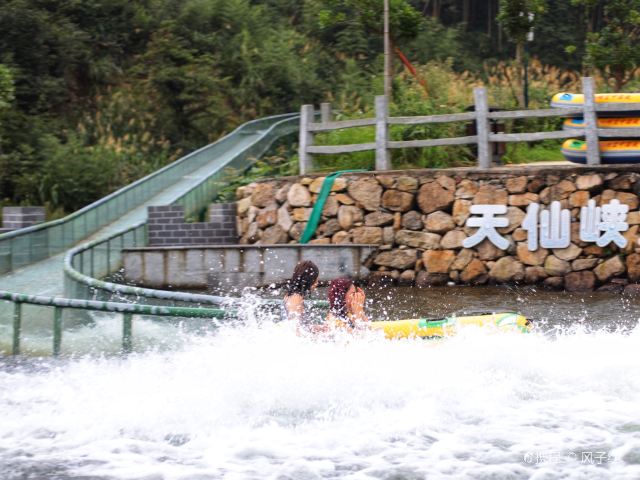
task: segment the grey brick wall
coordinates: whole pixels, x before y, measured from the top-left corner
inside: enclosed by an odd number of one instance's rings
[[[32,207],[3,207],[2,212],[2,230],[8,231],[27,227],[44,222],[45,220],[45,207],[34,206]]]
[[[185,223],[183,207],[178,205],[160,206],[148,206],[148,229],[150,246],[177,246],[200,245],[229,245],[238,243],[238,238],[236,226],[236,206],[234,202],[230,204],[211,204],[209,211],[209,222],[199,223]]]

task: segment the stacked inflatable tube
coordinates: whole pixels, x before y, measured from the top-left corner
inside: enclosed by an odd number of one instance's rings
[[[598,123],[598,128],[605,129],[635,129],[640,128],[640,93],[613,93],[609,94],[595,94],[596,104],[638,103],[638,111],[624,112],[609,112],[604,116],[599,114]],[[601,161],[605,164],[617,164],[640,163],[640,140],[622,137],[599,142]],[[562,154],[568,160],[575,163],[586,164],[587,154],[586,142],[575,139],[567,139],[562,146]],[[583,94],[559,93],[552,98],[551,106],[559,109],[580,106],[585,102]],[[571,117],[564,120],[563,129],[577,134],[582,133],[584,126],[584,120],[580,117]]]
[[[371,330],[384,332],[386,338],[392,339],[405,338],[439,338],[451,336],[457,334],[461,328],[472,326],[494,329],[498,331],[504,331],[529,332],[531,328],[531,322],[521,314],[514,312],[503,312],[499,313],[489,313],[467,314],[438,319],[411,319],[392,321],[374,321],[367,325]]]

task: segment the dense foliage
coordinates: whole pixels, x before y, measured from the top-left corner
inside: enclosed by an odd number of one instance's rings
[[[297,110],[302,103],[332,101],[347,116],[365,115],[382,87],[381,0],[30,0],[5,0],[0,3],[0,203],[46,204],[51,212],[72,211],[256,117]],[[511,64],[524,29],[535,26],[536,40],[528,45],[529,54],[540,59],[532,64],[532,105],[544,103],[551,89],[575,85],[580,68],[596,68],[614,87],[637,88],[639,0],[508,0],[390,0],[393,43],[416,65],[420,81],[403,72],[401,63],[396,61],[394,112],[408,115],[458,111],[468,105],[471,86],[483,82],[491,87],[493,101],[507,108],[516,105],[520,92],[517,82],[520,69]],[[393,160],[402,165],[432,166],[464,161],[469,152],[432,149],[428,151],[403,151]],[[393,137],[407,139],[460,133],[447,126],[394,130]],[[535,25],[524,25],[507,8],[536,8]],[[371,131],[350,132],[348,142],[357,142],[371,135]],[[355,164],[369,161],[366,155],[349,160]]]

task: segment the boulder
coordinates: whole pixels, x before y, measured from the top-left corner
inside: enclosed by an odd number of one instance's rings
[[[382,228],[378,227],[366,227],[359,227],[355,228],[351,231],[353,243],[360,244],[382,244],[383,242]]]
[[[390,175],[376,175],[376,179],[384,188],[385,189],[393,189],[396,183],[396,179],[394,176]]]
[[[286,183],[288,184],[285,184],[276,191],[275,198],[276,199],[278,203],[282,204],[282,203],[286,202],[288,192],[291,186],[291,184]]]
[[[562,249],[553,249],[554,255],[562,260],[571,261],[577,258],[582,253],[582,249],[575,245],[576,244],[571,243],[570,246]]]
[[[326,217],[335,217],[337,214],[339,208],[339,204],[335,196],[336,195],[330,195],[326,200],[325,204],[323,208],[322,215]]]
[[[509,221],[508,226],[499,228],[497,230],[499,233],[504,234],[510,233],[514,230],[520,226],[526,215],[524,211],[517,207],[509,206],[507,209],[506,217]]]
[[[604,282],[615,276],[623,274],[627,269],[620,256],[616,256],[610,258],[597,266],[593,270],[597,277],[600,282]]]
[[[526,191],[528,180],[526,176],[521,176],[517,177],[506,179],[506,188],[509,193],[517,194],[522,193]]]
[[[590,198],[590,194],[588,191],[580,190],[572,193],[569,197],[569,205],[572,207],[580,207],[587,206],[588,202]]]
[[[462,270],[470,263],[473,258],[474,254],[471,249],[462,249],[458,254],[455,259],[450,268],[452,270],[458,270],[458,271]]]
[[[389,226],[390,227],[383,227],[383,243],[386,245],[391,245],[394,243],[395,235],[395,230],[393,227]]]
[[[460,230],[451,230],[445,234],[442,238],[440,242],[440,247],[444,249],[453,249],[462,248],[463,242],[467,237],[465,233]]]
[[[541,191],[544,187],[545,185],[545,181],[541,178],[538,177],[533,179],[528,183],[527,187],[527,191],[531,192],[532,193],[537,193]]]
[[[413,204],[413,194],[397,190],[386,190],[382,196],[382,207],[394,212],[406,212],[410,210]]]
[[[548,288],[558,290],[563,288],[564,284],[564,277],[556,276],[552,277],[548,277],[543,281],[543,285]]]
[[[291,214],[292,217],[294,221],[299,222],[308,221],[310,217],[313,208],[309,208],[299,207],[297,208],[293,208]]]
[[[352,182],[348,187],[348,192],[350,196],[367,210],[374,211],[378,209],[381,203],[382,191],[382,186],[373,178],[364,178]]]
[[[321,224],[318,228],[318,233],[325,236],[330,237],[337,233],[341,230],[341,226],[338,221],[334,217]]]
[[[413,270],[404,270],[400,275],[398,278],[398,285],[407,286],[411,286],[414,284],[416,276],[416,272]]]
[[[251,204],[258,207],[262,208],[276,203],[275,196],[275,192],[274,185],[270,183],[260,183],[256,184],[251,195]]]
[[[345,205],[354,205],[355,201],[348,195],[344,193],[339,193],[337,194],[336,195],[336,199],[340,204]]]
[[[259,228],[263,229],[275,224],[276,224],[277,220],[277,209],[273,206],[263,210],[257,215],[256,220]]]
[[[587,175],[582,175],[578,176],[575,183],[578,190],[583,190],[588,191],[596,189],[603,185],[603,179],[601,175],[597,174],[591,174]]]
[[[456,187],[456,183],[454,179],[450,177],[446,176],[440,176],[436,178],[436,182],[442,186],[444,188],[448,190],[455,191]]]
[[[608,188],[615,190],[630,190],[635,182],[634,174],[622,174],[608,180],[607,183]]]
[[[455,201],[453,205],[452,214],[453,219],[457,226],[461,226],[465,224],[467,219],[470,215],[470,208],[473,203],[469,200],[465,200],[461,199]]]
[[[294,224],[288,233],[291,238],[297,242],[298,241],[299,241],[307,225],[307,222],[299,222]],[[267,243],[265,242],[264,241],[264,235],[263,238],[263,242],[261,243]],[[285,242],[276,242],[279,243],[287,243]]]
[[[468,179],[463,179],[458,185],[455,195],[456,198],[461,199],[471,199],[475,196],[478,191],[478,186],[476,182]]]
[[[572,262],[571,267],[574,272],[585,270],[591,270],[596,266],[598,262],[598,258],[592,258],[588,259],[577,259]]]
[[[417,250],[413,249],[393,249],[395,250],[384,251],[380,253],[375,257],[374,262],[376,265],[389,267],[391,268],[403,270],[408,269],[414,269],[417,258]]]
[[[420,208],[424,213],[428,214],[438,210],[446,210],[450,208],[454,200],[454,193],[451,191],[444,188],[437,182],[429,182],[431,183],[426,183],[420,187],[417,197],[417,201]]]
[[[489,271],[489,278],[499,283],[518,282],[524,280],[524,268],[523,264],[510,256],[509,256],[498,259]]]
[[[487,239],[484,239],[481,243],[474,247],[478,253],[478,259],[486,261],[495,260],[506,255],[505,251],[500,249],[497,247]]]
[[[331,239],[326,237],[321,237],[323,238],[318,238],[310,240],[308,243],[311,244],[329,244],[331,243]]]
[[[592,271],[584,270],[583,271],[571,272],[565,276],[564,281],[565,290],[569,292],[580,292],[591,291],[594,289],[596,282],[596,275]]]
[[[638,209],[639,203],[638,196],[633,193],[625,192],[618,192],[609,189],[604,191],[601,196],[600,203],[601,205],[609,203],[613,198],[617,199],[620,203],[625,204],[629,206],[629,211],[633,211]]]
[[[430,273],[448,273],[450,268],[456,257],[455,251],[449,250],[428,250],[423,253],[423,263],[427,272]]]
[[[403,214],[401,224],[403,228],[411,230],[421,230],[423,227],[422,215],[416,211],[413,210]]]
[[[437,211],[430,214],[426,217],[424,224],[427,230],[434,233],[444,233],[454,229],[455,227],[455,223],[452,216],[444,212],[440,211]]]
[[[512,233],[512,239],[516,242],[520,242],[524,241],[528,239],[528,232],[525,230],[521,228],[516,228]]]
[[[330,192],[336,192],[345,190],[347,186],[347,179],[340,177],[335,178]],[[309,191],[312,193],[318,193],[320,192],[325,179],[325,177],[318,177],[313,180],[309,186]]]
[[[516,250],[518,259],[525,265],[534,266],[538,266],[543,265],[545,260],[548,255],[548,250],[540,247],[535,251],[530,251],[527,246],[527,243],[523,242],[517,244]]]
[[[244,198],[243,198],[237,202],[237,214],[239,215],[243,215],[248,212],[248,211],[251,206],[251,199],[250,197],[246,197]]]
[[[530,266],[525,268],[525,273],[524,280],[526,284],[537,284],[545,280],[548,276],[547,274],[542,266]]]
[[[417,274],[415,283],[416,287],[421,288],[436,286],[443,286],[447,284],[449,277],[447,274],[437,273],[430,273],[425,271],[421,271]]]
[[[636,282],[640,281],[640,253],[634,253],[626,256],[626,266],[628,274],[628,277],[631,282]]]
[[[307,188],[300,184],[297,183],[292,185],[287,194],[287,200],[291,207],[307,207],[311,205],[311,196]]]
[[[539,201],[539,197],[536,193],[526,192],[528,193],[509,195],[508,200],[508,204],[512,206],[521,207],[527,207],[530,203],[534,203]]]
[[[508,198],[508,194],[506,190],[497,187],[493,185],[486,184],[479,187],[477,194],[474,197],[473,202],[475,205],[486,204],[507,204]]]
[[[343,230],[349,230],[353,227],[355,223],[362,222],[364,217],[363,213],[361,209],[355,206],[347,205],[339,206],[337,218],[340,226]]]
[[[333,244],[341,244],[352,243],[351,240],[351,236],[349,232],[343,231],[341,230],[332,235],[331,242]]]
[[[260,244],[279,244],[288,242],[289,236],[287,232],[283,230],[280,226],[274,225],[264,230],[260,239]]]
[[[465,283],[484,283],[488,280],[486,268],[484,264],[481,260],[477,259],[472,259],[463,270],[460,275],[460,280]]]
[[[260,238],[260,230],[256,223],[250,223],[245,234],[241,240],[241,243],[246,244],[246,243],[251,244],[256,243]]]
[[[395,235],[395,242],[400,245],[406,245],[410,247],[423,249],[424,250],[430,250],[439,248],[441,236],[437,234],[425,232],[421,232],[409,230],[399,230]]]
[[[571,271],[571,266],[569,262],[562,260],[557,257],[553,255],[548,255],[545,260],[544,265],[545,272],[551,277],[562,276]]]
[[[576,190],[575,185],[571,182],[567,180],[563,180],[556,184],[546,188],[540,192],[539,196],[541,201],[546,204],[550,204],[552,201],[558,201],[568,199],[570,194]]]
[[[418,188],[418,181],[416,178],[408,176],[401,176],[397,178],[396,184],[396,188],[401,191],[406,192],[415,193]]]
[[[365,226],[375,227],[386,226],[393,224],[394,220],[394,215],[392,214],[378,211],[367,214],[364,218],[364,222]]]

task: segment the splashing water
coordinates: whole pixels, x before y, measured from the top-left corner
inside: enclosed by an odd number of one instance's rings
[[[418,340],[387,341],[377,336],[320,341],[296,336],[288,325],[259,321],[217,329],[216,333],[185,335],[173,348],[117,357],[7,361],[0,367],[0,476],[3,480],[34,479],[108,479],[183,480],[268,478],[279,479],[411,479],[640,478],[640,327],[621,329],[588,328],[580,321],[552,334],[540,330],[529,335],[468,329],[453,338],[438,342]]]

